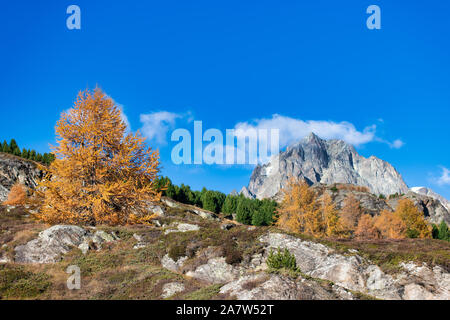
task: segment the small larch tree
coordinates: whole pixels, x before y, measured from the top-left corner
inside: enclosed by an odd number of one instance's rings
[[[8,195],[8,196],[7,200],[2,203],[5,205],[15,205],[13,206],[20,205],[24,205],[25,203],[27,198],[27,194],[25,186],[17,182],[12,187]]]
[[[380,215],[374,218],[374,226],[379,232],[382,238],[393,239],[400,239],[405,238],[405,235],[407,228],[403,221],[395,212],[391,212],[387,210],[383,210]]]
[[[407,237],[414,238],[431,238],[431,227],[426,221],[423,214],[414,204],[411,200],[407,199],[402,199],[398,201],[398,205],[394,213],[405,223],[406,227],[406,233]]]
[[[359,239],[378,239],[381,237],[380,232],[375,226],[374,221],[374,219],[368,214],[363,214],[359,219],[357,227],[355,231],[355,236]]]
[[[278,215],[277,225],[281,228],[291,232],[303,232],[315,236],[320,236],[324,234],[325,230],[325,223],[320,204],[317,200],[317,195],[308,185],[305,181],[301,181],[292,177],[283,191],[284,192],[283,199],[277,211]]]
[[[341,219],[339,215],[339,211],[337,210],[332,198],[327,192],[323,196],[323,214],[325,219],[326,231],[326,236],[342,236],[343,230]]]
[[[362,213],[360,202],[356,198],[353,194],[349,194],[344,201],[344,204],[341,210],[342,223],[349,233],[356,229],[355,228]]]
[[[79,93],[73,107],[62,114],[56,126],[57,144],[53,149],[56,158],[49,167],[49,173],[42,183],[44,199],[38,218],[48,223],[95,224],[103,223],[112,225],[134,223],[139,219],[148,220],[147,207],[149,201],[158,201],[161,194],[153,187],[159,171],[159,154],[145,145],[144,138],[138,133],[127,133],[127,127],[121,119],[121,111],[109,97],[97,87],[93,92],[88,90]]]

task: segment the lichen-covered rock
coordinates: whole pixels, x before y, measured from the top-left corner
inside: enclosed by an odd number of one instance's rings
[[[216,284],[229,282],[239,277],[242,273],[240,268],[233,267],[232,265],[226,263],[224,257],[215,258],[209,259],[207,263],[199,266],[195,270],[186,272],[186,275],[190,277],[210,283]]]
[[[419,267],[413,263],[401,264],[402,270],[394,275],[386,274],[377,266],[356,254],[343,255],[337,253],[332,249],[320,244],[299,239],[288,235],[277,233],[270,233],[261,237],[260,241],[267,244],[266,253],[271,248],[286,248],[295,256],[297,264],[301,271],[314,278],[329,280],[343,288],[363,293],[383,299],[439,299],[446,300],[450,299],[450,274],[437,266],[432,269],[425,265]]]
[[[268,275],[260,273],[242,277],[223,286],[220,291],[221,294],[225,294],[240,300],[319,300],[334,299],[349,300],[353,299],[353,295],[348,291],[341,287],[334,285],[331,289],[327,290],[313,280],[307,280],[302,278],[294,279],[284,276],[273,274]]]
[[[408,263],[402,263],[401,265],[405,271],[398,278],[398,283],[404,283],[404,290],[403,299],[414,300],[450,300],[450,274],[444,271],[441,267],[437,266],[431,268],[424,264],[420,266],[414,263],[410,262]]]
[[[0,264],[6,264],[12,262],[11,259],[10,259],[4,254],[0,253]]]
[[[78,247],[85,254],[90,248],[91,241],[99,250],[104,242],[111,242],[117,239],[114,235],[109,234],[103,231],[97,231],[87,230],[78,226],[68,225],[56,225],[39,233],[38,238],[30,241],[27,244],[18,246],[14,249],[15,253],[15,262],[22,263],[53,263],[59,261],[61,257],[74,247]]]
[[[164,284],[162,289],[163,293],[162,293],[161,297],[165,299],[170,297],[177,293],[182,292],[185,290],[185,287],[183,283],[175,282],[170,282],[172,283],[168,283]]]
[[[200,230],[200,227],[197,225],[185,223],[175,223],[168,228],[170,229],[165,230],[165,234],[167,234],[173,232],[181,232],[196,231]],[[176,227],[176,229],[173,229],[173,227]]]
[[[180,272],[181,269],[184,263],[188,258],[187,256],[181,257],[176,261],[175,262],[172,258],[171,259],[167,253],[162,259],[161,261],[161,265],[165,268],[171,271],[176,273]]]
[[[181,204],[169,198],[165,197],[161,198],[161,201],[166,205],[171,208],[180,208],[181,206]]]
[[[164,204],[171,208],[182,208],[189,212],[190,212],[199,216],[204,219],[215,220],[213,221],[218,221],[221,219],[214,213],[194,206],[188,205],[182,205],[179,203],[169,198],[165,197],[164,197],[160,199]]]
[[[137,242],[133,247],[133,249],[139,249],[144,248],[148,245],[146,241],[144,240],[143,236],[137,234],[133,234],[133,236],[137,241]]]
[[[193,207],[192,207],[190,211],[191,211],[197,215],[204,219],[214,220],[216,221],[220,220],[218,216],[215,214],[211,212],[201,209]]]
[[[161,217],[164,217],[165,215],[165,213],[162,207],[159,205],[153,203],[149,203],[148,207],[148,211],[149,209],[150,213],[155,214]]]

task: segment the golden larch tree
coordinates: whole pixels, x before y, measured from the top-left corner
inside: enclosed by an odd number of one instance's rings
[[[345,198],[343,207],[341,209],[341,213],[342,221],[343,225],[348,232],[354,231],[362,212],[360,203],[353,194],[350,194]]]
[[[2,203],[5,205],[24,205],[26,201],[27,197],[27,192],[25,186],[18,182],[12,186],[12,187],[8,195],[8,196],[7,200]]]
[[[391,212],[387,210],[383,210],[379,216],[374,217],[374,224],[375,228],[379,231],[382,238],[395,239],[401,239],[406,237],[405,232],[406,234],[406,225],[402,220],[395,212]]]
[[[356,227],[355,234],[356,238],[361,239],[377,239],[381,238],[380,231],[375,227],[374,218],[373,218],[368,214],[363,214],[360,218],[358,222],[357,229]]]
[[[326,230],[326,236],[338,236],[342,235],[343,229],[340,216],[339,217],[339,212],[336,208],[336,206],[332,199],[332,198],[329,194],[325,192],[322,199],[323,203],[323,215],[325,220]]]
[[[149,217],[146,211],[149,201],[159,201],[160,194],[155,191],[154,182],[159,170],[159,154],[145,145],[144,138],[138,133],[127,133],[127,128],[121,117],[121,109],[100,88],[91,91],[87,90],[79,93],[73,107],[62,114],[56,126],[57,144],[53,149],[56,158],[49,168],[49,173],[41,183],[44,195],[44,201],[38,217],[47,223],[96,224],[106,223],[111,225],[133,223],[141,219],[146,222]]]
[[[405,223],[407,232],[407,236],[411,237],[430,238],[431,236],[431,227],[426,221],[423,214],[414,204],[411,200],[407,199],[400,199],[398,203],[395,213],[401,220]]]
[[[320,205],[317,201],[317,195],[308,185],[305,181],[301,181],[292,177],[283,191],[283,199],[278,210],[277,209],[278,219],[276,223],[280,228],[293,232],[303,232],[315,236],[323,235],[325,231],[325,223]]]

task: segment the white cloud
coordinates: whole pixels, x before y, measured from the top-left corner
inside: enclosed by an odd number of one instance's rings
[[[173,129],[177,118],[181,118],[182,115],[165,111],[160,111],[147,114],[140,114],[140,120],[143,125],[141,129],[142,134],[150,140],[154,140],[157,144],[163,145],[167,144],[167,132],[171,129]]]
[[[391,148],[397,149],[401,148],[404,144],[404,142],[402,140],[398,139],[392,142],[393,143],[388,143]]]
[[[375,140],[376,125],[366,127],[362,131],[358,131],[352,123],[346,122],[320,121],[309,120],[305,121],[276,114],[274,114],[271,119],[257,119],[251,122],[253,123],[245,122],[238,123],[235,128],[244,130],[252,128],[257,129],[279,129],[280,137],[280,147],[282,148],[298,141],[312,132],[325,139],[341,139],[353,145],[358,146]]]
[[[437,184],[442,185],[450,185],[450,170],[445,167],[441,167],[442,169],[442,175],[438,178],[437,179]]]

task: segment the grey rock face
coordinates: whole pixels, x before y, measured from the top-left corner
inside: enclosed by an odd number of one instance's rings
[[[185,210],[197,215],[204,219],[219,221],[220,219],[217,215],[209,211],[201,209],[197,207],[188,205],[184,205]],[[164,197],[160,199],[163,203],[169,207],[174,208],[181,208],[182,206],[177,202],[169,198],[165,197]],[[187,206],[190,209],[186,209]]]
[[[275,157],[267,164],[257,166],[252,173],[248,187],[244,192],[248,192],[248,196],[255,196],[260,199],[275,196],[281,188],[285,186],[290,177],[302,178],[311,184],[320,182],[324,184],[345,183],[368,187],[372,193],[388,195],[396,193],[406,193],[408,189],[401,176],[389,163],[374,156],[367,158],[360,156],[353,147],[341,140],[323,140],[312,133],[299,142],[292,145]]]
[[[115,236],[102,231],[95,231],[87,230],[77,226],[69,225],[56,225],[39,233],[38,238],[30,241],[24,245],[18,246],[14,249],[15,253],[15,262],[20,263],[53,263],[59,261],[64,254],[74,247],[78,247],[84,253],[91,249],[90,242],[99,250],[104,242],[111,242],[117,240]]]
[[[442,196],[438,194],[432,190],[428,188],[424,187],[413,187],[409,190],[415,193],[427,196],[440,201],[443,206],[450,212],[450,201],[446,199]]]
[[[386,199],[381,199],[370,192],[356,191],[346,187],[346,185],[337,185],[337,189],[333,190],[328,186],[320,184],[316,184],[311,187],[319,196],[325,192],[329,194],[333,200],[337,209],[341,209],[344,205],[346,200],[349,196],[352,196],[359,201],[364,212],[373,215],[378,215],[382,210],[394,211],[397,207],[399,199],[410,199],[420,211],[423,212],[425,218],[430,222],[438,224],[443,220],[448,224],[450,224],[450,212],[444,207],[440,201],[429,196],[412,192]]]
[[[399,198],[389,199],[388,203],[394,211],[397,206],[399,199],[408,199],[412,201],[418,209],[422,211],[426,219],[433,223],[439,224],[441,221],[445,221],[450,226],[450,212],[444,207],[440,201],[429,196],[412,192],[411,191],[404,195]]]
[[[6,264],[12,262],[7,256],[1,253],[0,254],[0,264]]]
[[[225,285],[221,288],[220,293],[235,297],[239,300],[324,300],[333,299],[350,300],[354,297],[350,292],[341,287],[334,285],[331,291],[327,291],[316,282],[312,280],[300,279],[293,279],[279,275],[268,275],[261,273],[249,275],[240,278]]]
[[[188,258],[187,256],[181,257],[176,261],[175,261],[166,254],[162,259],[161,261],[161,265],[165,268],[173,272],[180,272],[181,269],[184,263]]]
[[[285,234],[269,233],[259,239],[268,245],[267,249],[272,248],[286,248],[295,255],[298,267],[306,274],[312,277],[331,281],[337,285],[346,289],[365,293],[383,299],[427,299],[446,300],[450,299],[450,274],[439,267],[430,268],[426,265],[418,266],[413,263],[402,264],[403,270],[395,275],[386,274],[377,266],[357,255],[342,255],[321,244],[301,240]]]
[[[200,227],[197,225],[185,223],[175,223],[170,226],[169,225],[169,229],[165,230],[165,234],[167,234],[173,232],[181,232],[196,231],[200,230]],[[173,227],[176,227],[176,229],[173,229]]]
[[[341,209],[345,204],[346,199],[350,196],[352,196],[360,202],[361,207],[365,213],[368,213],[372,215],[376,215],[383,210],[392,210],[392,208],[387,204],[385,200],[378,197],[370,192],[356,191],[350,189],[342,188],[338,188],[334,191],[330,190],[329,186],[324,185],[320,184],[315,184],[312,188],[319,195],[321,195],[325,192],[330,195],[333,200],[335,204],[337,209]]]
[[[160,217],[164,217],[165,215],[165,213],[161,206],[153,203],[149,203],[149,204],[148,208],[150,212],[159,216]]]
[[[209,259],[207,263],[202,265],[198,267],[195,270],[186,272],[187,276],[203,281],[216,284],[229,282],[237,279],[240,275],[240,268],[233,267],[232,265],[226,263],[224,257],[215,258]]]
[[[4,153],[0,153],[0,201],[5,201],[7,198],[10,190],[13,185],[17,182],[21,183],[27,187],[32,189],[36,187],[39,181],[42,177],[43,173],[33,162],[29,161]]]

